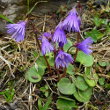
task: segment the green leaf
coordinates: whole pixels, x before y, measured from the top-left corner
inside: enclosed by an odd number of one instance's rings
[[[75,85],[79,90],[85,91],[88,87],[88,86],[83,77],[81,76],[79,76],[76,78]]]
[[[49,96],[49,92],[47,91],[43,94],[47,97]]]
[[[92,94],[92,88],[88,88],[86,91],[82,91],[78,90],[74,93],[74,97],[80,102],[89,102],[90,99]]]
[[[36,61],[37,65],[42,66],[44,68],[48,67],[47,66],[46,62],[43,56],[40,56]]]
[[[25,77],[25,78],[31,82],[35,83],[40,81],[42,77],[42,76],[44,73],[45,72],[45,68],[41,65],[36,68],[35,65],[33,66],[26,72]]]
[[[87,35],[85,36],[87,39],[88,36],[92,38],[93,38],[94,42],[98,42],[96,41],[100,39],[104,36],[104,33],[102,33],[98,30],[94,29],[90,31],[85,33]]]
[[[108,62],[105,62],[102,61],[98,62],[100,66],[103,66],[101,67],[107,66]]]
[[[1,18],[7,21],[8,22],[13,23],[11,24],[15,23],[2,14],[0,14],[0,18]]]
[[[54,57],[53,53],[50,53],[46,54],[47,59],[50,65],[50,66],[54,66]]]
[[[73,108],[77,108],[75,101],[68,100],[64,99],[58,99],[56,105],[57,105],[57,109],[60,110],[72,110]]]
[[[98,81],[101,86],[103,86],[105,83],[105,78],[101,77],[103,78],[99,78],[99,81]]]
[[[72,82],[67,78],[62,78],[58,83],[58,88],[61,93],[66,95],[70,95],[74,93],[76,90],[74,83],[70,83]]]
[[[110,26],[107,26],[105,34],[106,33],[108,35],[110,35]]]
[[[45,86],[41,87],[40,90],[41,91],[43,92],[46,97],[48,97],[49,94],[48,87],[46,84]]]
[[[85,70],[84,78],[87,84],[91,87],[97,86],[96,85],[98,81],[98,75],[95,73],[90,72],[92,71],[88,71],[86,72]]]
[[[107,83],[103,86],[106,88],[110,90],[110,83]]]
[[[52,99],[52,95],[50,95],[47,100],[45,104],[41,110],[48,110],[50,103],[51,105]]]
[[[103,24],[107,25],[108,21],[107,19],[102,19],[97,16],[95,16],[93,20],[94,24],[98,27]]]
[[[38,110],[42,110],[43,106],[42,105],[42,99],[40,97],[38,100]]]
[[[71,75],[75,74],[74,73],[74,66],[71,64],[69,64],[67,68],[67,73]]]
[[[104,19],[102,19],[97,16],[95,17],[94,17],[93,21],[96,26],[98,27],[102,24],[103,20]]]
[[[12,88],[9,88],[4,91],[0,92],[0,95],[3,95],[6,101],[8,102],[12,102],[15,92],[16,91]]]
[[[42,103],[42,99],[40,97],[38,100],[38,106],[39,110],[48,110],[49,108],[50,103],[51,105],[52,99],[52,95],[50,95],[47,99],[45,105],[43,107]]]
[[[94,60],[92,56],[93,55],[87,55],[81,51],[79,51],[77,55],[76,61],[79,62],[85,66],[87,66],[88,67],[93,65]]]
[[[73,45],[72,41],[68,39],[67,42],[68,43],[64,45],[64,50],[66,53],[68,49]]]

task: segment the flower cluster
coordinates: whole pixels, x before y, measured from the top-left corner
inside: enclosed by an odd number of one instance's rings
[[[53,51],[53,52],[57,52],[54,54],[56,55],[55,62],[57,68],[63,67],[64,68],[68,66],[68,64],[72,63],[74,60],[71,55],[63,51],[63,47],[67,42],[66,34],[65,31],[68,32],[78,32],[79,34],[80,30],[81,20],[79,15],[78,14],[78,13],[74,7],[68,14],[67,17],[56,26],[55,31],[53,35],[49,32],[46,32],[41,35],[39,39],[40,41],[41,39],[41,51],[44,56],[46,54]],[[12,35],[12,37],[15,41],[19,42],[24,40],[26,27],[26,21],[21,21],[23,22],[19,22],[16,24],[8,24],[6,28],[8,29],[7,32],[8,33],[11,35]],[[92,54],[91,46],[90,46],[93,42],[93,41],[90,37],[81,42],[76,44],[76,48],[77,48],[82,51],[86,54],[89,55],[91,52]],[[55,44],[57,43],[58,45],[56,49],[56,46],[55,46],[51,44]]]

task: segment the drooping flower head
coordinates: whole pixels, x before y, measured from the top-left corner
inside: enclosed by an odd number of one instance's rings
[[[57,42],[58,43],[62,42],[62,43],[66,44],[67,42],[66,36],[64,30],[62,28],[62,22],[60,22],[56,28],[56,29],[53,36],[53,42]]]
[[[24,21],[20,21],[22,22],[19,22],[15,24],[9,24],[6,26],[7,30],[8,28],[7,33],[13,36],[11,37],[17,42],[23,41],[25,36],[26,24],[28,22]]]
[[[47,38],[47,39],[51,39],[52,38],[52,34],[48,32],[45,32],[41,35],[43,36]]]
[[[45,55],[45,54],[50,52],[54,50],[53,45],[52,47],[51,43],[49,43],[48,39],[47,39],[44,37],[43,36],[42,41],[41,50],[43,55]]]
[[[91,37],[89,37],[87,38],[80,43],[76,44],[76,47],[80,50],[84,52],[84,53],[88,55],[92,53],[92,50],[90,48],[92,47],[90,46],[93,42],[93,41]]]
[[[69,32],[73,31],[74,32],[80,32],[80,28],[81,22],[80,17],[79,17],[77,12],[75,8],[73,8],[69,13],[68,15],[63,22],[63,26],[64,30],[68,31]]]
[[[61,49],[58,53],[57,58],[56,56],[55,63],[57,68],[62,67],[64,68],[68,66],[68,64],[73,62],[73,59],[71,55],[67,53],[62,51]]]
[[[43,36],[44,37],[49,40],[52,39],[52,34],[49,32],[44,32],[39,38],[39,40],[42,40]]]

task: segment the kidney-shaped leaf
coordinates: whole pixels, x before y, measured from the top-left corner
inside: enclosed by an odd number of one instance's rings
[[[75,74],[74,73],[73,69],[74,71],[74,66],[71,64],[69,64],[67,68],[67,73],[71,75]]]
[[[78,90],[74,93],[74,97],[80,102],[88,102],[90,100],[92,93],[92,88],[88,88],[86,91],[82,91]]]
[[[88,88],[88,86],[83,77],[79,76],[76,78],[75,84],[78,89],[84,91]]]
[[[93,63],[94,59],[93,59],[92,55],[87,55],[81,51],[79,51],[77,55],[76,61],[79,62],[85,66],[87,66],[88,67],[93,65]]]
[[[56,104],[58,109],[61,110],[72,110],[72,108],[76,108],[77,107],[75,103],[75,101],[62,99],[58,99]]]
[[[33,66],[26,72],[25,77],[25,78],[31,82],[35,83],[40,81],[42,77],[43,73],[44,75],[45,68],[42,66],[38,66],[36,69],[35,65]]]
[[[97,86],[96,85],[98,81],[98,75],[95,73],[91,74],[93,73],[89,74],[84,74],[84,78],[87,84],[91,87]]]
[[[58,90],[63,94],[68,95],[72,95],[76,90],[74,83],[70,83],[72,82],[67,78],[62,78],[58,83]]]

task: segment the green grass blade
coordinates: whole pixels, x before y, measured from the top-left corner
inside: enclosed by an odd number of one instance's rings
[[[14,23],[13,21],[12,21],[8,18],[2,14],[0,14],[0,18],[1,18],[7,21],[7,22]]]
[[[27,0],[27,12],[29,12],[30,6],[30,0]]]
[[[52,95],[50,95],[47,100],[47,101],[42,110],[48,110],[50,103],[51,105],[52,99]]]
[[[40,2],[36,2],[32,8],[28,11],[26,15],[29,15],[33,10],[36,6],[38,4],[44,2],[49,2],[47,1],[38,1]]]

